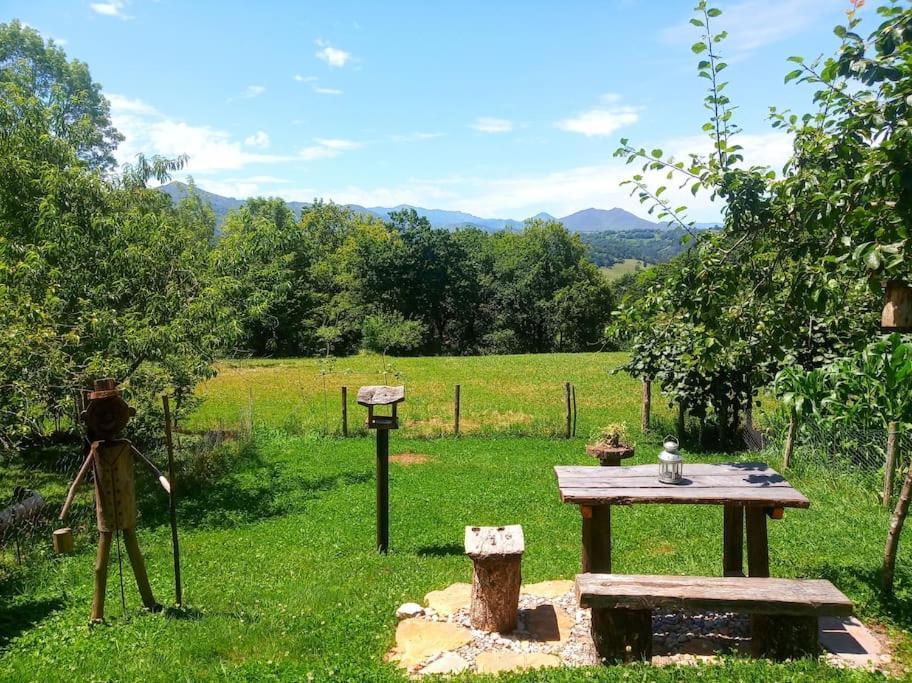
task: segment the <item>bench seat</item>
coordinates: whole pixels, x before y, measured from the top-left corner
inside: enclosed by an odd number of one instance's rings
[[[592,608],[592,636],[602,659],[627,661],[650,658],[652,641],[651,610],[733,612],[750,614],[752,621],[752,651],[755,655],[781,659],[817,654],[819,650],[817,618],[821,616],[847,617],[853,614],[853,603],[829,581],[797,579],[596,574],[581,574],[576,577],[576,591],[580,606]]]

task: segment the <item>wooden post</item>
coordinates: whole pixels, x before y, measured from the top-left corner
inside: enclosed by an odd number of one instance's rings
[[[389,537],[389,470],[388,466],[389,448],[389,430],[381,428],[376,430],[376,467],[377,471],[376,486],[376,505],[377,509],[376,528],[376,544],[379,552],[388,553]]]
[[[566,382],[564,387],[565,391],[566,415],[566,438],[571,439],[572,424],[571,409],[571,394],[570,383]]]
[[[454,435],[459,437],[460,425],[460,414],[461,386],[456,383],[454,393]]]
[[[472,628],[488,632],[510,633],[517,627],[519,595],[521,584],[521,563],[524,546],[522,527],[518,525],[500,527],[465,527],[465,552],[473,561],[472,595],[470,617]]]
[[[174,456],[172,438],[169,398],[166,394],[162,396],[164,414],[166,447],[168,456],[168,477],[170,486],[169,499],[169,510],[172,540],[174,571],[176,604],[182,608],[182,589],[180,563],[180,556],[176,509],[176,489],[174,465]]]
[[[907,471],[901,492],[892,516],[885,549],[882,570],[882,587],[886,593],[892,594],[895,569],[896,556],[901,533],[909,508],[912,497],[912,466]]]
[[[789,425],[786,437],[786,441],[783,456],[783,469],[787,469],[790,467],[792,458],[797,427],[797,413],[793,408],[790,413]]]
[[[780,661],[818,655],[820,651],[818,618],[814,616],[790,615],[776,615],[754,614],[751,618],[751,652],[754,657],[770,659]]]
[[[888,426],[887,433],[886,452],[883,491],[883,506],[888,509],[890,508],[893,491],[893,487],[896,465],[897,422],[891,421]]]
[[[577,427],[577,403],[576,398],[575,385],[571,383],[572,405],[573,418],[572,423],[572,436],[576,437]]]
[[[646,379],[643,383],[642,402],[642,408],[641,431],[645,434],[650,429],[651,417],[651,380]]]
[[[348,437],[347,408],[347,386],[341,386],[341,419],[342,433],[343,437]]]
[[[767,522],[767,515],[764,508],[756,506],[748,506],[746,510],[747,549],[748,557],[748,573],[749,577],[769,578],[769,560]]]
[[[74,540],[71,528],[67,527],[65,528],[58,529],[53,532],[53,547],[56,554],[71,554],[74,549]]]
[[[611,518],[609,505],[600,505],[596,506],[579,506],[582,518],[582,573],[611,573]]]
[[[592,607],[591,612],[591,633],[596,652],[603,663],[631,662],[650,661],[652,654],[652,621],[651,610],[637,610],[602,608]]]
[[[744,576],[743,565],[743,543],[744,521],[744,510],[742,506],[725,505],[723,515],[723,576]]]

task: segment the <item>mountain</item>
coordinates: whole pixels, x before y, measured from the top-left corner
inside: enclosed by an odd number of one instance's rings
[[[569,231],[582,233],[641,229],[646,230],[660,229],[667,226],[643,219],[621,208],[614,208],[607,210],[588,208],[559,219]]]
[[[545,220],[559,220],[571,232],[587,233],[628,230],[663,230],[668,228],[667,224],[648,221],[620,208],[615,208],[608,210],[589,208],[558,219],[545,212],[536,214],[533,218]],[[425,208],[403,204],[392,207],[366,207],[350,204],[347,207],[358,213],[376,216],[387,221],[391,212],[406,209],[414,209],[418,215],[427,218],[434,228],[445,228],[475,227],[489,231],[514,230],[523,228],[523,221],[506,218],[483,218],[465,212]],[[213,207],[219,227],[229,212],[243,206],[245,200],[218,195],[196,187],[197,193]],[[175,181],[162,186],[158,189],[171,197],[172,201],[178,201],[188,193],[188,185]],[[311,204],[303,202],[293,201],[286,204],[297,215]]]

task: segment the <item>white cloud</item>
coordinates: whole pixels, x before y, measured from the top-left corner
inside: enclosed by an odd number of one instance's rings
[[[272,154],[248,151],[243,143],[264,142],[256,133],[243,142],[233,138],[229,133],[210,126],[192,124],[169,117],[143,101],[115,94],[107,94],[111,107],[112,123],[126,138],[116,151],[118,163],[132,162],[138,153],[160,154],[171,158],[185,153],[190,157],[185,171],[189,173],[206,173],[237,170],[253,164],[270,164],[312,160],[333,157],[358,147],[360,143],[339,139],[319,139],[313,146],[302,149],[298,154]]]
[[[307,83],[315,82],[319,79],[315,76],[305,76],[298,74],[294,74],[293,78],[296,82]]]
[[[504,133],[512,131],[513,127],[513,122],[506,119],[491,117],[479,117],[469,126],[475,130],[486,133]]]
[[[261,85],[248,85],[240,96],[241,99],[250,99],[258,97],[266,92],[266,88]]]
[[[733,59],[741,59],[763,46],[784,40],[799,34],[809,27],[814,25],[825,15],[849,9],[849,1],[837,3],[832,0],[790,0],[786,2],[770,2],[766,0],[743,0],[722,7],[723,13],[719,18],[713,20],[713,31],[727,30],[732,38],[724,46],[722,52]],[[662,29],[659,35],[660,39],[667,44],[688,45],[698,41],[701,30],[684,20],[678,24]]]
[[[411,142],[428,140],[442,137],[446,134],[439,132],[414,132],[414,133],[391,135],[389,139],[394,142]]]
[[[248,146],[263,149],[268,148],[270,144],[270,140],[268,135],[265,131],[259,130],[244,140],[244,144]]]
[[[322,87],[314,87],[313,91],[318,94],[329,95],[342,95],[343,91],[339,89]]]
[[[352,58],[352,54],[344,50],[333,47],[326,40],[318,39],[315,44],[320,48],[315,54],[316,57],[326,62],[331,67],[340,68],[345,66]]]
[[[600,105],[582,112],[576,116],[558,121],[554,125],[561,130],[578,133],[588,136],[609,136],[622,127],[636,123],[639,117],[639,108],[627,105],[619,105],[620,95],[609,93],[602,96]]]
[[[101,2],[91,3],[90,8],[94,13],[105,16],[117,17],[123,19],[131,18],[123,12],[125,4],[123,0],[110,0],[107,2]]]

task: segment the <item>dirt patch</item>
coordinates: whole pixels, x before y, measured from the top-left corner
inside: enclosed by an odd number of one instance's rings
[[[389,460],[391,462],[406,466],[424,464],[428,462],[432,459],[429,455],[417,453],[405,452],[407,453],[401,453],[390,456]]]

